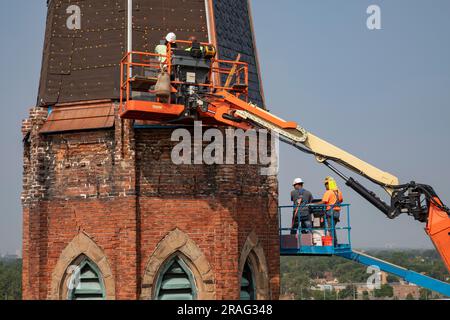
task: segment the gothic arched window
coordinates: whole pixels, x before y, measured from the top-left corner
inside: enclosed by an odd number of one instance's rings
[[[241,280],[241,288],[240,299],[243,300],[255,300],[255,287],[254,276],[248,260],[245,264]]]
[[[72,269],[71,277],[69,281],[68,300],[101,300],[105,299],[106,294],[103,279],[101,273],[95,264],[86,257],[82,257],[79,263],[74,265]]]
[[[194,278],[189,268],[183,260],[180,257],[176,256],[171,259],[164,265],[159,274],[155,289],[155,300],[196,300],[196,288]]]

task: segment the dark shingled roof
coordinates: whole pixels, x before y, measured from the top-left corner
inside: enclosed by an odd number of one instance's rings
[[[119,100],[120,61],[126,51],[126,1],[106,0],[48,0],[48,13],[38,101],[38,105],[45,106],[71,102],[106,99]],[[169,31],[175,32],[179,39],[186,39],[193,34],[201,41],[208,41],[207,11],[204,0],[134,0],[134,25],[133,46],[136,51],[151,51]],[[238,53],[242,51],[242,60],[250,63],[250,99],[261,106],[263,101],[249,10],[247,0],[211,0],[215,21],[219,56],[223,59],[235,60]],[[66,11],[70,5],[79,5],[82,13],[81,30],[69,30],[66,25],[69,15]]]

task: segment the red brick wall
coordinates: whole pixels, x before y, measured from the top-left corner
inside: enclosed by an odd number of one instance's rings
[[[259,175],[259,167],[247,165],[194,166],[188,165],[177,166],[171,163],[170,155],[173,144],[170,140],[171,130],[145,129],[133,130],[128,121],[117,120],[115,129],[41,136],[38,132],[47,111],[40,109],[32,112],[23,129],[30,137],[24,145],[23,238],[23,298],[28,299],[45,299],[49,296],[51,275],[62,251],[79,232],[85,231],[105,253],[110,263],[116,284],[116,299],[137,299],[140,295],[141,279],[146,265],[157,245],[169,232],[177,228],[186,233],[204,253],[215,273],[217,299],[239,299],[238,265],[241,249],[250,232],[255,231],[262,243],[269,267],[272,297],[277,300],[279,292],[279,256],[277,208],[277,180]]]

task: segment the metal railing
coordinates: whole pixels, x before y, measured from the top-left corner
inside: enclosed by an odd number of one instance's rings
[[[297,249],[297,253],[301,254],[303,248],[306,253],[314,252],[318,251],[306,247],[328,247],[332,249],[345,248],[351,248],[350,204],[331,205],[333,206],[311,204],[304,206],[279,206],[279,218],[280,250],[292,250]],[[302,222],[302,212],[304,217],[310,215],[310,220],[311,225],[307,227],[308,223]],[[339,212],[339,222],[337,225],[334,218],[336,212]],[[313,219],[319,219],[319,226],[316,225],[318,221]],[[333,250],[328,250],[327,253],[333,253]],[[307,239],[308,243],[301,242]],[[310,237],[301,235],[312,235]],[[339,211],[335,210],[339,208]]]
[[[149,73],[153,73],[156,79],[163,68],[173,77],[174,67],[172,63],[174,55],[170,44],[168,46],[166,55],[162,55],[154,53],[135,51],[128,52],[121,60],[120,83],[120,104],[122,109],[125,102],[132,99],[132,84],[136,75],[135,70],[140,69],[144,70]],[[209,74],[207,83],[196,83],[195,86],[204,88],[209,93],[214,93],[217,91],[226,91],[231,92],[248,103],[249,68],[246,62],[222,60],[215,58],[211,58]],[[171,83],[175,89],[182,85],[194,85],[191,83],[183,82],[172,78]],[[235,81],[229,81],[227,87],[222,84],[224,78],[230,78]],[[187,45],[191,42],[185,41],[177,41],[177,44]],[[206,43],[201,43],[202,46],[211,45]],[[154,93],[150,89],[148,93]]]

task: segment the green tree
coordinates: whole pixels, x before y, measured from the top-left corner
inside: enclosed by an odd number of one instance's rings
[[[411,293],[409,293],[406,298],[406,300],[415,300],[415,299]]]
[[[16,260],[14,261],[0,261],[0,300],[17,300],[21,299],[21,293],[22,289],[21,282],[21,276],[22,264],[21,260]]]
[[[355,294],[356,288],[354,285],[348,285],[345,289],[340,292],[339,295],[341,299],[353,299]]]
[[[387,278],[387,282],[390,283],[395,283],[399,282],[399,278],[396,276],[389,274],[388,274]]]
[[[340,283],[364,283],[367,279],[366,267],[354,262],[338,257],[281,257],[281,293],[292,295],[298,299],[307,299],[311,298],[324,299],[323,292],[313,292],[310,288],[315,285],[317,279],[330,278],[337,278]],[[448,273],[440,257],[435,250],[408,250],[404,251],[384,250],[372,250],[367,252],[368,254],[415,271],[420,272],[440,280],[449,282]],[[375,292],[375,296],[392,298],[390,288],[385,288],[380,291]],[[432,292],[422,291],[421,299],[430,299],[433,297]],[[389,285],[400,280],[396,276],[388,275],[388,281]],[[338,298],[343,299],[348,298],[348,292],[341,292]],[[330,295],[329,299],[334,299]],[[328,298],[326,293],[325,298]]]
[[[432,298],[432,292],[430,290],[423,288],[422,287],[419,291],[420,296],[419,297],[420,300],[427,300],[431,298]]]
[[[369,300],[370,299],[369,296],[369,292],[367,291],[363,291],[362,296],[363,296],[363,300]]]
[[[380,298],[393,297],[394,295],[393,287],[387,284],[383,285],[382,285],[380,289],[378,289],[374,290],[374,296]]]

